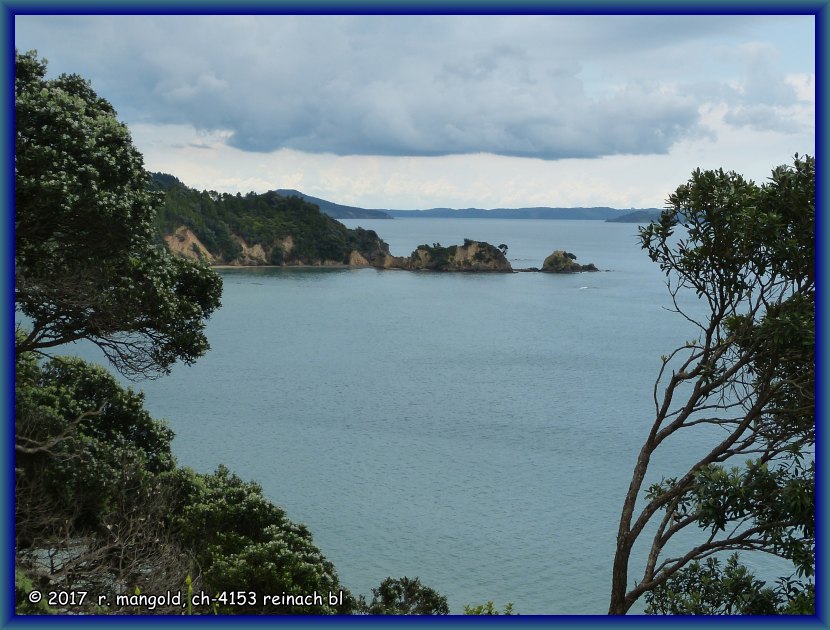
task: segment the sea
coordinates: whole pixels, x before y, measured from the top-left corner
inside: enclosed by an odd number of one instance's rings
[[[696,335],[694,325],[674,311],[663,273],[641,247],[637,225],[596,221],[402,218],[391,220],[345,220],[345,225],[376,230],[396,255],[407,255],[420,244],[458,245],[466,238],[508,245],[507,256],[514,268],[541,267],[545,257],[558,248],[575,254],[580,264],[594,263],[601,272],[564,275],[536,273],[446,273],[367,269],[261,268],[223,269],[223,304],[206,325],[211,350],[192,366],[176,366],[168,377],[130,384],[144,392],[147,409],[174,429],[173,450],[180,464],[208,473],[223,463],[242,478],[258,482],[268,498],[285,509],[290,519],[307,524],[323,554],[335,564],[342,583],[354,593],[368,596],[386,577],[413,577],[447,597],[452,614],[491,600],[499,609],[510,601],[518,613],[529,615],[606,614],[620,511],[639,450],[655,416],[654,385],[663,356]],[[681,472],[712,444],[712,433],[688,431],[667,441],[653,457],[646,485]],[[686,309],[702,312],[695,296],[679,296]],[[633,567],[642,567],[647,549],[635,546]],[[79,347],[79,353],[94,359],[92,349]]]

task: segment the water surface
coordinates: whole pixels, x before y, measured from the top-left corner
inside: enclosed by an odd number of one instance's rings
[[[207,326],[212,350],[193,367],[177,367],[170,377],[142,384],[151,413],[168,419],[177,436],[173,448],[181,463],[207,473],[223,462],[242,477],[259,481],[268,497],[285,508],[291,519],[308,523],[317,543],[352,592],[368,594],[386,577],[415,576],[448,597],[452,612],[461,612],[464,604],[513,602],[521,614],[603,614],[607,610],[611,565],[619,513],[638,449],[653,418],[652,388],[661,357],[692,335],[688,323],[671,313],[662,274],[638,246],[635,225],[585,221],[398,219],[390,221],[345,221],[378,231],[396,255],[406,255],[420,243],[456,244],[466,238],[506,244],[513,267],[538,266],[553,249],[565,249],[607,271],[588,274],[457,274],[365,269],[225,269],[223,305]],[[652,463],[654,481],[692,461],[703,445],[685,436],[668,445]]]

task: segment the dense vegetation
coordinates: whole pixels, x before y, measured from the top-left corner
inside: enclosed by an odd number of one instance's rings
[[[665,272],[676,312],[697,328],[697,335],[665,357],[654,390],[655,419],[640,452],[622,510],[614,566],[610,613],[623,615],[640,596],[645,596],[649,613],[755,613],[812,614],[815,610],[815,249],[815,158],[795,156],[793,164],[774,169],[768,182],[759,186],[733,172],[697,170],[672,196],[660,220],[641,229],[642,245]],[[702,427],[719,429],[708,451],[684,473],[652,485],[639,497],[652,455],[666,440]],[[730,554],[737,552],[775,555],[791,563],[791,574],[780,576],[775,587],[767,586]],[[629,581],[629,563],[636,540],[649,536],[644,572],[632,585]],[[679,534],[700,530],[695,544],[668,552]],[[696,295],[703,315],[684,306],[683,292]]]
[[[424,244],[417,247],[412,253],[406,263],[406,268],[439,271],[512,271],[510,265],[505,256],[508,247],[502,244],[498,248],[488,243],[464,239],[463,245],[441,246],[439,242],[432,245]]]
[[[188,187],[171,175],[157,173],[152,175],[152,184],[155,190],[164,193],[164,202],[157,214],[157,228],[160,234],[170,234],[182,225],[191,229],[205,246],[219,261],[232,262],[242,254],[242,247],[235,237],[241,238],[247,246],[261,245],[266,255],[266,262],[272,264],[318,264],[325,261],[347,264],[352,251],[356,251],[369,261],[388,253],[388,246],[373,231],[360,228],[349,229],[298,196],[283,196],[274,191],[258,194],[252,192],[245,195],[200,191]],[[283,243],[290,236],[293,244],[288,250]]]
[[[390,577],[382,581],[378,588],[372,589],[373,596],[368,605],[361,596],[361,607],[367,614],[378,615],[447,615],[449,611],[446,597],[441,595],[433,589],[420,583],[418,578],[406,578],[394,579]]]

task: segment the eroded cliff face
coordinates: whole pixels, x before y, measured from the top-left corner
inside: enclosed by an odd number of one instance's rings
[[[261,245],[257,244],[250,246],[240,236],[234,235],[232,237],[241,248],[242,253],[233,261],[228,264],[244,266],[264,265],[268,264],[268,255]]]
[[[180,226],[174,233],[164,236],[164,240],[169,250],[176,255],[195,260],[204,260],[208,262],[214,262],[215,258],[207,249],[193,232],[185,226]]]
[[[477,241],[465,241],[464,245],[458,246],[450,261],[455,270],[513,272],[512,267],[503,252],[491,244]]]
[[[370,266],[369,261],[359,252],[353,249],[349,257],[349,265],[352,266],[361,267]]]
[[[200,259],[215,264],[225,264],[235,266],[335,266],[370,267],[384,269],[425,270],[459,272],[513,272],[512,267],[501,250],[488,243],[468,240],[461,245],[453,245],[448,247],[421,245],[407,257],[391,256],[386,244],[379,239],[364,251],[351,250],[343,260],[318,259],[307,259],[296,256],[294,238],[290,235],[277,241],[269,248],[259,244],[250,245],[238,235],[231,235],[241,252],[232,260],[220,260],[210,253],[193,232],[185,226],[180,226],[174,233],[163,237],[168,247],[174,254],[193,259]]]
[[[258,243],[250,245],[241,237],[235,234],[231,235],[232,240],[237,244],[239,253],[231,260],[224,259],[211,253],[194,232],[185,226],[180,226],[171,234],[167,234],[163,238],[170,252],[178,256],[196,260],[204,260],[210,263],[233,266],[325,266],[329,267],[340,266],[367,266],[382,267],[388,254],[388,245],[379,239],[364,238],[368,247],[366,251],[351,250],[343,259],[309,258],[299,255],[295,250],[295,239],[291,234],[277,240],[269,247]]]
[[[294,241],[293,236],[289,235],[280,241],[280,245],[285,256],[286,255],[290,255],[294,248]]]

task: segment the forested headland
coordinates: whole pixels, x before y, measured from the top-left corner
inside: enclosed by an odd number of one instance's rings
[[[284,196],[275,191],[259,194],[251,192],[245,195],[200,191],[187,187],[172,175],[156,173],[151,176],[151,188],[163,194],[163,202],[159,207],[156,223],[160,235],[166,238],[168,246],[179,254],[225,264],[317,265],[348,264],[353,260],[353,252],[369,263],[389,253],[388,245],[373,231],[360,228],[351,229],[324,213],[316,206],[297,196]],[[183,241],[181,227],[189,230],[195,237],[183,248],[178,245]]]

